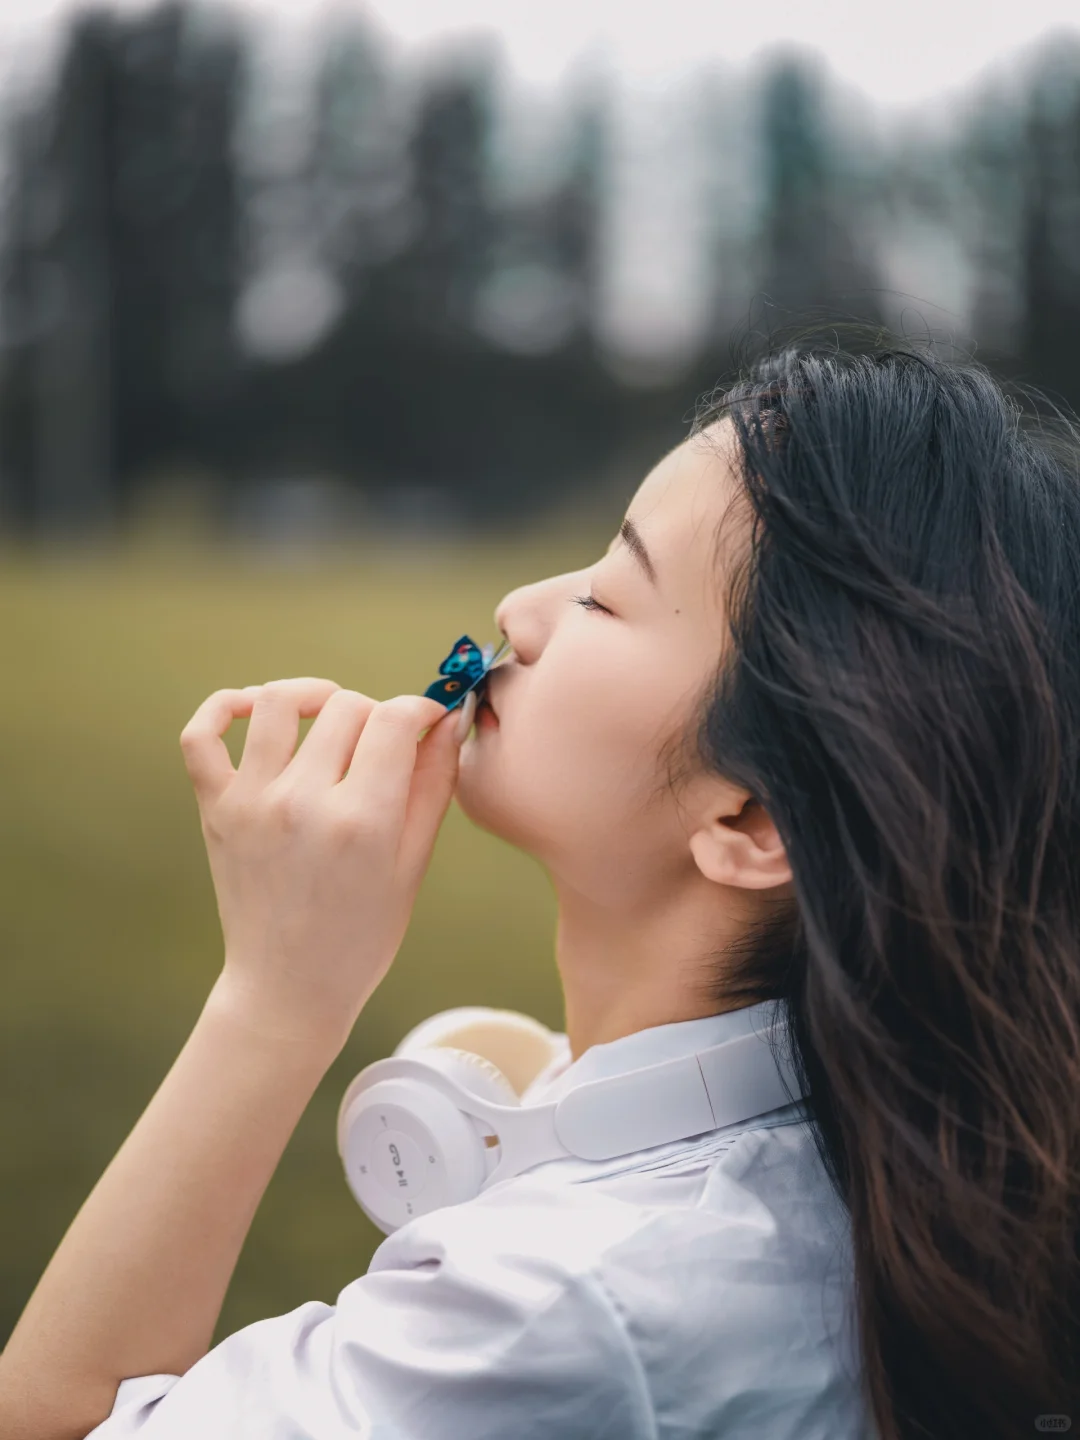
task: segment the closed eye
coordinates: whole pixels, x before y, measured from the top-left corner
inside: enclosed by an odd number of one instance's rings
[[[602,612],[609,615],[614,613],[598,602],[590,595],[580,595],[571,597],[571,603],[575,603],[588,610],[593,610]]]

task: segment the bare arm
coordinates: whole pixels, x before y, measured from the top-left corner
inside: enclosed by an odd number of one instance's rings
[[[81,1440],[111,1412],[120,1380],[148,1374],[183,1374],[207,1351],[236,1260],[266,1186],[305,1107],[397,953],[455,783],[461,732],[439,702],[406,695],[381,704],[324,680],[304,679],[217,693],[204,702],[180,738],[195,787],[225,938],[225,964],[191,1035],[160,1088],[66,1233],[0,1358],[0,1434],[7,1440]],[[234,770],[222,737],[233,718],[252,715],[241,764]],[[303,715],[318,717],[297,750],[299,722]]]
[[[236,1261],[263,1194],[299,1118],[334,1056],[323,1048],[286,1042],[259,1034],[216,987],[169,1074],[76,1217],[44,1273],[0,1359],[0,1434],[8,1440],[81,1440],[111,1412],[121,1379],[152,1373],[182,1374],[207,1351]]]

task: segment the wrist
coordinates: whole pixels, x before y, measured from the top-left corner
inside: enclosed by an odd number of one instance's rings
[[[217,978],[205,1002],[203,1014],[212,1025],[233,1031],[241,1041],[270,1049],[284,1061],[304,1070],[327,1070],[341,1052],[351,1030],[351,1025],[346,1027],[337,1016],[314,1019],[295,1008],[278,1005],[246,981],[241,981],[226,969]]]

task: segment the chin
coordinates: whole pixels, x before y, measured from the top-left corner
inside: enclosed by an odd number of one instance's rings
[[[496,825],[492,823],[495,819],[491,793],[494,788],[489,777],[484,774],[485,766],[476,753],[476,742],[474,737],[469,737],[462,748],[455,794],[455,798],[461,811],[476,825],[499,833]]]
[[[473,741],[466,741],[461,757],[455,798],[461,811],[476,826],[516,847],[532,853],[532,847],[521,825],[520,804],[515,804],[515,797],[496,767],[488,765]]]

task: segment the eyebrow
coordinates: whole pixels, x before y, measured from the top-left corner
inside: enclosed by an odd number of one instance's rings
[[[654,586],[658,585],[656,571],[648,551],[642,538],[632,520],[628,517],[623,519],[620,527],[619,534],[628,547],[632,555],[641,567],[649,581]]]

